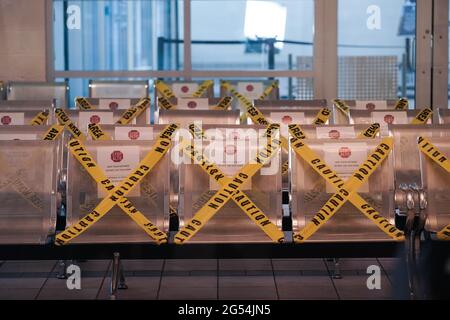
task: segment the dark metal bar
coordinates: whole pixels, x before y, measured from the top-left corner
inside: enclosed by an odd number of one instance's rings
[[[351,258],[380,257],[392,257],[401,256],[404,247],[403,243],[387,242],[340,242],[332,243],[319,242],[315,243],[293,244],[191,244],[177,245],[173,244],[157,245],[151,243],[143,244],[69,244],[65,246],[45,245],[0,245],[0,260],[60,260],[83,259],[91,260],[102,259],[111,259],[114,253],[119,252],[122,259],[232,259],[245,258],[249,259],[264,258],[323,258],[330,257]]]

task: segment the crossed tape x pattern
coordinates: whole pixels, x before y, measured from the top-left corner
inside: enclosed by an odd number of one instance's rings
[[[271,139],[263,150],[259,151],[254,161],[243,166],[235,176],[229,179],[220,190],[217,191],[214,195],[175,236],[175,243],[181,244],[187,241],[197,233],[237,192],[242,186],[244,184],[254,175],[274,156],[281,146],[281,141],[277,139]],[[271,134],[268,128],[266,135],[270,136]]]
[[[69,149],[72,154],[85,169],[95,182],[107,192],[111,191],[115,187],[95,161],[84,145],[78,140],[74,140],[69,143]],[[167,242],[167,235],[159,229],[139,211],[136,208],[126,197],[123,201],[118,204],[122,211],[126,214],[142,228],[148,235],[159,243]]]
[[[167,152],[170,148],[172,144],[171,140],[173,135],[178,128],[177,124],[170,124],[163,130],[158,139],[154,144],[151,150],[147,155],[130,174],[107,195],[93,210],[74,225],[57,235],[55,242],[58,245],[62,245],[72,240],[84,232],[99,220],[113,208],[116,204],[128,202],[123,198],[136,187],[142,180],[155,166]],[[86,166],[95,166],[92,162],[82,163]]]
[[[291,139],[291,145],[299,156],[305,159],[307,163],[335,188],[339,191],[332,196],[306,227],[293,237],[298,242],[302,242],[306,240],[311,236],[336,213],[343,204],[348,200],[362,213],[371,220],[384,232],[395,240],[404,240],[404,234],[392,225],[364,200],[356,192],[367,180],[374,171],[381,163],[385,159],[392,148],[392,140],[388,138],[383,139],[379,146],[375,150],[360,167],[356,170],[351,178],[345,182],[322,160],[302,141],[305,136],[299,125],[290,125],[290,131],[293,136]]]
[[[232,199],[248,216],[254,223],[258,226],[275,242],[282,242],[284,239],[284,235],[257,206],[244,192],[238,190],[232,198]],[[209,176],[213,178],[222,186],[223,186],[231,180],[226,177],[218,166],[204,156],[204,154],[195,148],[195,146],[184,140],[182,147],[183,151],[190,156],[192,160],[196,161],[200,166]],[[205,137],[204,132],[194,124],[189,125],[190,131],[194,138]],[[200,197],[199,201],[204,206],[211,197],[210,191]],[[201,207],[194,204],[193,208],[201,209]]]

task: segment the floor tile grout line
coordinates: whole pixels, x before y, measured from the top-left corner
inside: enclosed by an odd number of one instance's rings
[[[157,293],[156,298],[156,300],[161,300],[159,299],[160,297],[160,292],[162,284],[162,280],[164,275],[164,271],[166,263],[166,259],[164,259],[161,267],[160,277],[160,281],[159,281]]]
[[[217,293],[216,297],[218,301],[220,296],[219,293],[219,284],[220,280],[219,275],[219,259],[216,259],[217,263],[216,261],[217,281],[216,285],[217,289]]]
[[[48,273],[46,278],[44,282],[40,288],[39,289],[36,295],[33,300],[37,300],[47,282],[52,275],[58,263],[58,261],[55,261],[55,262],[49,273]]]
[[[98,291],[96,295],[95,300],[98,300],[103,288],[105,281],[106,277],[107,278],[112,262],[113,261],[109,261],[109,262],[106,269],[105,274],[104,272],[103,278],[100,284]]]
[[[339,301],[340,299],[341,301],[341,298],[338,291],[333,279],[333,278],[328,267],[328,264],[327,264],[325,259],[322,259],[323,263],[324,263],[327,270],[328,276],[329,277],[331,281],[335,291]]]
[[[394,284],[390,277],[388,273],[381,262],[377,257],[376,259],[384,273],[392,287]]]
[[[280,300],[280,297],[277,284],[275,273],[273,261],[273,259],[270,259],[271,266],[273,278],[274,283],[277,297],[277,300]]]

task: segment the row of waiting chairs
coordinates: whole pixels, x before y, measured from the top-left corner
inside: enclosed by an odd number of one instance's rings
[[[0,126],[0,157],[3,179],[0,183],[1,212],[0,243],[46,243],[54,239],[58,219],[71,226],[93,209],[106,195],[66,149],[70,134],[66,131],[57,141],[41,141],[42,135],[57,121],[51,104],[45,109],[51,114],[43,126],[25,126],[43,106],[16,106],[7,111],[13,113],[20,109],[24,123]],[[397,216],[407,215],[408,211],[419,211],[427,232],[432,235],[450,223],[447,201],[450,181],[439,167],[424,156],[417,148],[417,137],[426,136],[445,154],[450,155],[450,126],[446,124],[390,124],[386,133],[394,139],[393,151],[359,192],[362,198],[379,211],[394,226]],[[105,111],[105,116],[99,117],[99,109],[89,111],[67,110],[69,117],[88,136],[85,130],[94,115],[104,131],[112,137],[112,141],[93,141],[89,139],[84,143],[102,169],[113,176],[115,184],[145,156],[166,124],[178,123],[185,128],[194,120],[202,120],[205,132],[215,129],[233,133],[232,142],[218,149],[228,153],[228,147],[243,154],[237,155],[229,162],[218,162],[219,167],[228,175],[234,175],[249,159],[250,151],[256,149],[238,132],[249,130],[264,131],[266,126],[239,124],[240,116],[238,110],[220,111],[198,110],[194,113],[181,110],[159,110],[158,124],[150,125],[148,110],[131,125],[114,125],[124,110]],[[325,182],[291,147],[288,153],[280,150],[263,172],[258,172],[242,189],[255,204],[281,230],[283,221],[289,220],[293,230],[284,230],[288,242],[293,233],[301,230],[332,194]],[[171,208],[175,208],[180,228],[184,226],[218,189],[214,181],[195,164],[174,164],[170,153],[164,157],[128,198],[138,209],[160,229],[166,232],[174,228]],[[318,126],[310,125],[317,109],[303,107],[305,114],[299,123],[307,136],[305,143],[326,162],[333,163],[336,171],[346,177],[350,172],[346,166],[353,168],[381,142],[381,136],[373,139],[360,139],[355,136],[373,122],[373,112],[365,111],[366,118],[354,118],[353,123]],[[190,242],[273,242],[247,216],[237,205],[229,201]],[[350,204],[346,203],[340,211],[315,234],[309,241],[393,241]],[[147,242],[151,240],[132,220],[116,207],[90,229],[75,239],[73,243]],[[422,207],[417,200],[414,208],[410,208],[407,195],[422,189],[426,193],[427,206]],[[273,106],[264,101],[265,106],[254,103],[269,117]],[[288,192],[290,210],[284,210],[282,198],[283,191]],[[283,176],[282,168],[285,158],[284,153],[290,161],[287,173]],[[330,131],[342,133],[341,137],[334,136],[330,140]],[[342,153],[348,160],[336,158]],[[212,142],[203,141],[204,148]]]

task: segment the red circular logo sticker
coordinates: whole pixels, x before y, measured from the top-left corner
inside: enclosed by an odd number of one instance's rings
[[[254,90],[254,86],[250,84],[246,86],[246,90],[249,92],[252,92]]]
[[[236,154],[237,150],[236,146],[232,145],[226,145],[224,149],[224,153],[229,154],[227,155],[232,155]]]
[[[287,115],[285,116],[283,116],[282,119],[282,123],[287,125],[291,124],[293,120],[291,116]]]
[[[1,123],[4,125],[9,125],[12,121],[12,120],[10,116],[3,116],[1,119]]]
[[[330,130],[328,134],[331,139],[339,139],[340,137],[340,132],[337,130]]]
[[[140,135],[139,131],[135,130],[130,130],[128,134],[128,136],[131,140],[135,140],[139,138],[140,136]]]
[[[351,149],[347,147],[341,147],[339,150],[339,154],[341,157],[342,158],[346,158],[350,157],[351,153]]]
[[[367,103],[366,105],[366,109],[370,111],[374,110],[375,108],[375,104],[373,103]]]
[[[117,102],[110,102],[109,106],[110,110],[117,110],[119,106]]]
[[[115,151],[111,153],[111,160],[114,162],[119,162],[123,160],[123,153],[120,151]]]
[[[384,119],[385,123],[389,124],[393,124],[394,120],[395,119],[393,115],[389,114],[388,114],[384,116]]]
[[[90,118],[90,123],[95,124],[99,123],[101,119],[98,115],[92,115]]]
[[[197,107],[197,103],[194,101],[189,101],[187,105],[189,107],[187,108],[194,109]]]
[[[182,86],[181,89],[182,92],[185,93],[189,92],[189,87],[187,86]]]

